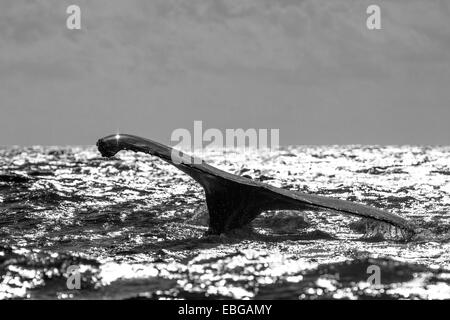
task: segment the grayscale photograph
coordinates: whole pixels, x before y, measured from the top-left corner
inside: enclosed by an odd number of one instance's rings
[[[171,314],[189,319],[243,316],[267,319],[289,309],[293,313],[311,300],[401,300],[450,300],[450,2],[446,0],[71,0],[0,0],[0,300],[142,300]],[[283,308],[282,300],[296,301]]]

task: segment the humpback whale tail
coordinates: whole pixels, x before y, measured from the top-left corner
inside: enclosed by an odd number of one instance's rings
[[[209,233],[218,234],[242,227],[248,224],[261,213],[268,210],[311,210],[324,209],[336,211],[346,214],[381,221],[411,233],[415,232],[413,226],[406,220],[394,214],[364,205],[337,199],[282,189],[243,177],[225,172],[196,159],[164,145],[148,139],[126,134],[107,136],[97,141],[97,148],[103,156],[110,157],[122,150],[129,150],[146,153],[156,156],[173,165],[190,176],[204,188],[209,216]],[[174,153],[180,157],[174,161],[173,157]]]

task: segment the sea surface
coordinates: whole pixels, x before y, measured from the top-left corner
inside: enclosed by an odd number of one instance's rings
[[[392,212],[410,220],[416,225],[416,235],[407,238],[398,230],[331,211],[315,212],[280,211],[263,213],[253,223],[253,228],[216,236],[206,236],[208,219],[203,189],[188,176],[157,158],[144,154],[122,151],[113,158],[102,158],[94,146],[82,147],[36,147],[0,147],[0,299],[195,299],[435,299],[450,298],[450,147],[390,146],[293,146],[274,151],[211,150],[201,155],[210,164],[229,172],[250,177],[278,187],[359,202]]]

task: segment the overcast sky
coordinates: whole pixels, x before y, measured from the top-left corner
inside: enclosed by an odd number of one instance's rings
[[[347,0],[163,0],[17,1],[0,0],[0,145],[44,145],[94,144],[99,137],[116,132],[132,133],[169,144],[172,130],[179,128],[193,129],[193,120],[203,120],[203,128],[280,128],[280,144],[449,144],[450,134],[450,0],[424,0],[355,1]],[[80,5],[82,13],[82,30],[66,30],[66,7],[71,4]],[[382,30],[369,31],[366,27],[366,7],[372,3],[380,5]]]

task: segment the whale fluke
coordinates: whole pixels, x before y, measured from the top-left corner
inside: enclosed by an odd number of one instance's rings
[[[137,152],[142,152],[156,156],[173,165],[190,176],[204,188],[209,216],[209,232],[213,234],[219,234],[248,225],[251,221],[261,213],[268,210],[316,210],[325,209],[360,217],[372,219],[387,223],[411,233],[414,232],[414,228],[407,220],[394,214],[364,205],[342,200],[283,189],[229,173],[218,169],[197,158],[192,157],[172,148],[148,139],[126,134],[107,136],[98,140],[97,147],[103,157],[110,157],[122,150],[131,150]],[[180,156],[174,160],[173,154]]]

